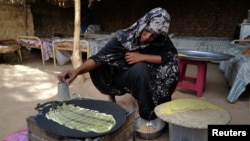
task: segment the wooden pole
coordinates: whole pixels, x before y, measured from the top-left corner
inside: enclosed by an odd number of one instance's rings
[[[74,30],[74,34],[73,47],[73,51],[71,59],[72,64],[74,68],[75,68],[79,67],[82,63],[82,56],[80,50],[80,44],[79,46],[80,42],[80,22],[81,24],[80,19],[81,7],[81,3],[80,1],[82,0],[75,0],[75,13]],[[77,79],[80,81],[78,82],[83,82],[84,80],[84,75],[79,75]]]

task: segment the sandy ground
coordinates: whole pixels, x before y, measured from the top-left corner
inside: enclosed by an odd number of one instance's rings
[[[0,63],[0,71],[2,76],[0,79],[0,98],[1,100],[0,105],[1,109],[0,122],[0,139],[2,139],[14,132],[22,129],[27,128],[26,118],[32,115],[36,115],[38,112],[34,109],[38,103],[42,103],[53,100],[57,100],[57,82],[56,74],[66,69],[72,68],[71,63],[61,66],[54,66],[52,60],[47,61],[45,66],[43,65],[40,57],[36,55],[29,55],[28,57],[24,57],[23,64],[19,65],[14,61]],[[249,90],[242,95],[236,103],[229,103],[226,98],[230,89],[227,82],[224,77],[223,72],[220,71],[218,64],[209,63],[208,65],[206,85],[205,91],[199,99],[207,101],[222,107],[229,111],[231,118],[230,124],[250,124],[250,113]],[[79,83],[77,80],[70,85],[70,94],[77,93],[82,97],[90,97],[97,99],[108,100],[107,96],[100,93],[93,85],[88,74],[86,74],[87,80],[83,83]],[[196,92],[178,89],[173,93],[173,99],[184,98],[196,98]],[[122,96],[116,97],[118,105],[119,104],[128,106],[135,102],[133,98],[128,94]],[[159,141],[168,140],[168,136],[167,132],[157,139]],[[195,68],[190,67],[188,70],[191,76],[195,74]]]

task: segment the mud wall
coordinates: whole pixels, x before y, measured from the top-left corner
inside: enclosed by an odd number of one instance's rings
[[[235,34],[242,21],[248,17],[247,12],[250,7],[250,0],[180,0],[177,1],[169,0],[102,0],[99,2],[95,2],[92,9],[87,8],[87,0],[81,0],[81,17],[82,23],[99,24],[105,32],[114,32],[119,29],[127,27],[133,23],[151,9],[157,7],[164,7],[170,14],[172,19],[169,32],[181,36],[213,37],[227,37],[232,38]],[[1,38],[14,37],[21,34],[26,35],[35,35],[41,37],[50,37],[56,34],[60,34],[66,36],[72,36],[74,29],[74,8],[61,8],[50,4],[43,0],[36,0],[35,3],[28,4],[26,10],[28,14],[25,14],[25,8],[6,5],[0,5],[0,24],[1,28],[0,35]],[[24,19],[26,15],[28,18]]]

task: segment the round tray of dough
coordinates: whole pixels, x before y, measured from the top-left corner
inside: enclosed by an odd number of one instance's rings
[[[228,111],[221,107],[205,101],[196,99],[177,99],[159,105],[155,108],[155,112],[158,117],[163,120],[171,124],[178,125],[183,127],[201,129],[207,129],[208,125],[223,124],[228,124],[231,119],[231,117]]]

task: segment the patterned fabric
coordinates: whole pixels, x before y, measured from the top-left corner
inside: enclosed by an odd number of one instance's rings
[[[88,25],[88,26],[85,32],[86,33],[90,34],[91,32],[91,34],[100,33],[102,32],[100,25]]]
[[[152,71],[147,75],[152,75],[152,86],[151,90],[154,104],[157,105],[161,103],[166,102],[166,99],[171,101],[171,96],[177,84],[179,77],[178,58],[177,51],[167,34],[168,29],[170,20],[170,16],[164,9],[160,8],[155,8],[149,12],[135,23],[131,26],[126,29],[119,30],[111,40],[96,54],[90,57],[92,59],[103,64],[102,66],[90,72],[91,78],[94,84],[102,93],[110,95],[121,95],[125,93],[130,92],[129,88],[117,89],[115,85],[112,81],[112,77],[116,72],[118,70],[125,70],[129,69],[132,65],[127,63],[125,59],[125,53],[129,51],[136,51],[147,54],[160,55],[162,59],[162,64],[158,65],[154,64],[148,64]],[[146,26],[151,29],[161,37],[152,42],[143,44],[139,42],[140,35],[143,30]],[[155,26],[159,26],[156,28]]]
[[[227,98],[228,101],[234,103],[232,102],[236,102],[240,96],[245,91],[248,84],[250,84],[250,74],[249,76],[250,68],[250,56],[248,55],[241,55],[242,51],[240,51],[238,55],[235,57],[229,60],[220,62],[219,69],[223,71],[224,73],[224,75],[229,83],[229,85],[231,88]],[[233,50],[235,50],[236,52],[236,49]],[[230,49],[232,50],[234,49]]]
[[[19,43],[23,44],[21,43],[23,43],[34,46],[39,47],[42,45],[42,47],[44,55],[44,60],[46,61],[50,59],[51,58],[53,58],[52,44],[52,40],[53,42],[54,38],[41,38],[39,39],[43,42],[41,42],[37,40],[32,38],[33,39],[20,39]],[[27,47],[30,51],[32,49],[27,46]]]
[[[141,32],[145,29],[162,35],[167,36],[169,26],[170,22],[170,16],[166,10],[161,8],[155,8],[146,14],[131,26],[129,28],[119,31],[118,31],[116,36],[123,46],[127,49],[131,51],[131,50],[135,50],[148,46],[148,44],[142,44],[138,45],[138,39],[140,36]]]

